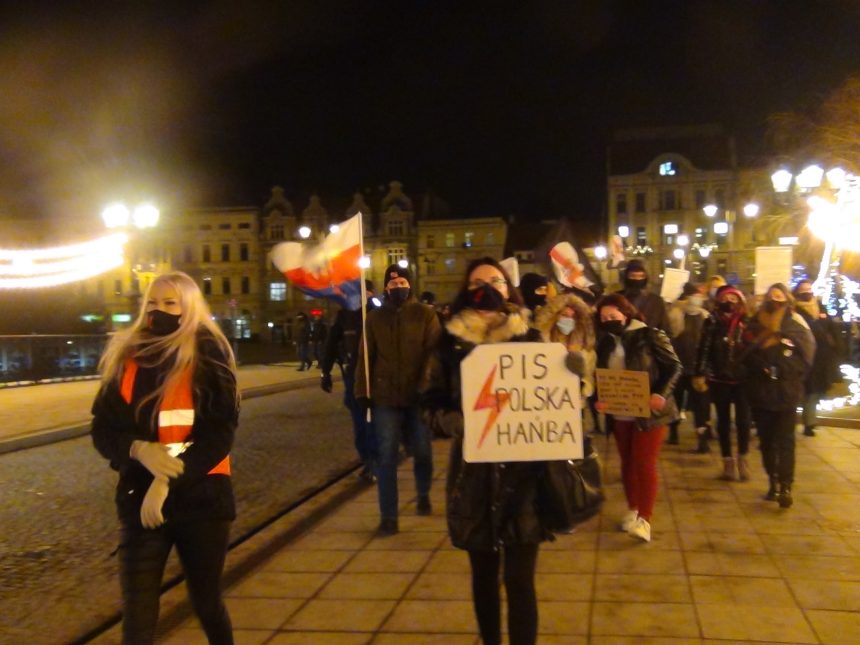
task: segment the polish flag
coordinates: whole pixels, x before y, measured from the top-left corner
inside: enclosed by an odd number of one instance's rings
[[[362,254],[361,223],[361,212],[340,224],[338,230],[327,235],[321,244],[311,246],[295,242],[285,242],[277,245],[270,251],[273,263],[292,285],[311,296],[331,299],[350,310],[361,309],[361,270],[358,263]]]

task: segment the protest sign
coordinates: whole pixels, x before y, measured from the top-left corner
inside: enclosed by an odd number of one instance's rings
[[[663,280],[660,295],[665,301],[673,302],[681,295],[683,289],[683,285],[689,281],[690,272],[687,270],[671,268],[665,268]]]
[[[754,291],[755,295],[764,294],[771,285],[778,282],[789,285],[792,277],[793,254],[791,246],[778,246],[776,247],[756,247],[755,252],[755,276]]]
[[[501,343],[477,346],[461,363],[461,390],[464,419],[464,459],[468,462],[493,462],[579,459],[583,457],[581,413],[580,379],[564,366],[568,350],[560,343]]]
[[[596,372],[597,382],[597,400],[606,405],[605,413],[620,416],[643,417],[650,417],[650,392],[649,375],[646,371],[621,370],[598,368]]]

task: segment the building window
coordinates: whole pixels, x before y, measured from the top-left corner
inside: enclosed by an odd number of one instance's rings
[[[183,249],[183,261],[186,263],[193,263],[193,254],[191,245],[186,245]]]
[[[642,226],[638,226],[636,230],[636,234],[637,244],[641,246],[647,246],[647,236],[646,227]]]
[[[646,212],[646,193],[642,192],[637,192],[635,196],[635,207],[636,213],[642,213]]]
[[[474,233],[470,231],[464,232],[464,241],[463,246],[466,248],[471,248],[473,245],[473,241]]]
[[[402,247],[392,247],[387,250],[388,265],[396,264],[400,260],[406,258],[406,249]]]
[[[717,261],[717,268],[716,273],[720,275],[725,275],[727,272],[727,260],[724,258],[719,258]]]
[[[230,262],[230,244],[221,244],[221,262]]]
[[[247,276],[243,276],[241,279],[241,294],[250,294],[250,278]]]
[[[244,243],[240,243],[240,261],[249,261],[249,250],[248,243],[242,242]]]
[[[284,239],[284,226],[281,224],[273,224],[270,228],[270,239],[276,240],[280,240]]]
[[[232,226],[230,223],[222,223],[218,225],[219,230],[231,230]]]
[[[404,224],[402,220],[396,219],[398,220],[390,220],[387,225],[388,235],[393,236],[402,236],[404,233]]]
[[[277,302],[281,302],[286,301],[286,288],[287,286],[285,282],[273,282],[270,284],[269,295],[270,301]]]
[[[248,222],[242,222],[238,224],[238,229],[250,229],[252,225]]]
[[[447,233],[446,234],[446,247],[454,247],[455,243],[455,235],[453,232],[449,232]]]
[[[663,190],[659,192],[660,200],[660,204],[659,206],[660,210],[664,210],[669,211],[678,209],[680,205],[677,198],[677,191],[673,190]]]
[[[696,209],[701,209],[705,206],[706,202],[706,194],[705,190],[701,189],[697,189],[695,192],[695,205]]]
[[[670,161],[660,163],[659,168],[659,176],[673,176],[677,174],[677,170],[674,163]]]
[[[485,237],[485,244],[489,246],[495,244],[495,236],[493,232],[488,232]]]
[[[203,231],[207,231],[212,230],[212,226],[209,224],[202,224],[199,226],[199,230]]]
[[[616,213],[621,214],[627,214],[627,197],[626,193],[616,193]]]
[[[452,257],[445,258],[446,269],[448,273],[453,273],[456,268],[456,259]]]
[[[435,248],[435,235],[433,234],[427,234],[426,239],[426,248]]]
[[[706,229],[702,227],[697,227],[695,230],[695,240],[700,241],[704,240],[706,233]]]
[[[222,294],[227,295],[231,295],[231,282],[229,277],[222,277]]]
[[[122,291],[122,281],[120,280],[115,280],[114,283],[114,294],[117,295],[121,295]]]
[[[663,226],[663,244],[667,246],[674,245],[676,237],[678,233],[678,224],[667,224]]]
[[[715,191],[715,202],[718,207],[722,209],[725,207],[725,190],[721,188]]]
[[[425,265],[425,275],[435,275],[436,271],[435,272],[436,267],[434,262],[427,261]]]
[[[211,262],[211,254],[210,245],[204,244],[202,247],[202,262],[207,263]]]
[[[204,277],[203,282],[203,291],[204,295],[212,295],[211,278],[207,277]]]

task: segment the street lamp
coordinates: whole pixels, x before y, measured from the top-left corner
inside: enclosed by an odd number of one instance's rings
[[[330,225],[329,230],[330,233],[334,233],[338,232],[340,228],[338,224],[334,224]]]
[[[677,244],[681,247],[685,247],[690,244],[689,236],[685,234],[679,234],[676,239]]]
[[[363,269],[367,269],[371,267],[371,262],[370,257],[365,255],[359,258],[358,262],[358,266]]]
[[[401,258],[397,263],[400,268],[404,268],[404,269],[408,268],[409,264],[408,260],[405,258]]]
[[[718,207],[713,204],[707,204],[702,209],[704,213],[707,217],[714,217],[718,211]]]
[[[758,204],[751,202],[743,206],[743,211],[744,215],[748,218],[754,218],[759,214],[760,208]]]
[[[311,235],[312,232],[310,227],[305,225],[298,228],[298,233],[301,239],[308,239]]]
[[[618,227],[617,232],[618,230],[618,235],[623,239],[625,239],[629,237],[630,231],[629,227],[625,225],[622,225]]]

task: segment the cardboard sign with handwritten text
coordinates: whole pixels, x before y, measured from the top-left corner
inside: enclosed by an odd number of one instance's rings
[[[650,418],[650,392],[649,375],[646,371],[619,370],[599,368],[596,371],[598,401],[607,405],[605,412],[612,415]]]

